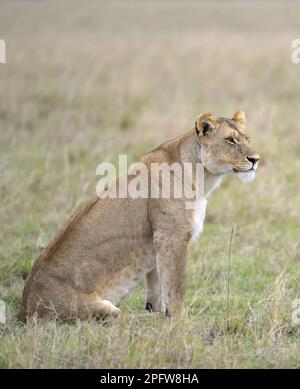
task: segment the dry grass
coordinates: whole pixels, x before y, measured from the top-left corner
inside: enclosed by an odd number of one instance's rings
[[[6,325],[0,325],[0,367],[300,367],[299,333],[292,325],[292,300],[299,298],[300,166],[299,106],[300,96],[300,67],[290,62],[290,42],[299,36],[299,6],[295,3],[214,4],[192,3],[150,3],[44,2],[0,2],[0,37],[7,42],[7,65],[0,65],[1,102],[0,107],[1,228],[0,233],[0,298],[6,301],[9,319]],[[180,320],[150,318],[144,322],[135,320],[135,313],[143,311],[145,291],[143,284],[122,304],[123,316],[119,321],[77,323],[73,325],[59,325],[55,323],[20,325],[11,320],[19,305],[24,281],[42,245],[52,237],[55,230],[82,201],[94,194],[96,182],[95,169],[100,161],[114,161],[119,153],[127,153],[134,161],[144,152],[193,125],[197,113],[208,110],[227,116],[242,108],[248,115],[249,131],[262,157],[261,168],[255,184],[243,185],[234,177],[227,177],[218,191],[211,196],[205,230],[199,241],[191,247],[187,277],[186,315]],[[231,262],[229,315],[226,308],[227,254],[232,224],[235,228]]]

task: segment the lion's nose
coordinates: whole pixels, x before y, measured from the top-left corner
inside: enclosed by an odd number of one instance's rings
[[[254,167],[257,164],[260,158],[260,156],[256,154],[257,155],[248,156],[246,157],[248,161],[252,163]]]

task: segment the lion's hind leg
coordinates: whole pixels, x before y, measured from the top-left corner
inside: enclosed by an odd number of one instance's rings
[[[98,317],[115,316],[119,316],[121,310],[108,300],[103,299],[95,293],[89,294],[85,294],[81,293],[79,297],[78,302],[79,304],[77,305],[78,309],[78,317],[85,318],[89,316]]]

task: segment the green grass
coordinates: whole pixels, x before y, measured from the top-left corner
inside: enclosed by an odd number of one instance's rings
[[[0,236],[0,298],[7,302],[8,322],[0,327],[0,367],[86,367],[99,368],[142,367],[249,368],[300,367],[299,330],[292,325],[292,301],[300,297],[300,212],[299,179],[300,65],[291,64],[290,42],[299,36],[299,5],[294,3],[238,5],[179,3],[126,4],[114,3],[109,5],[93,2],[0,2],[0,37],[7,43],[7,64],[0,66],[0,169],[1,173]],[[219,189],[210,197],[204,233],[190,248],[187,273],[186,312],[181,319],[149,317],[145,322],[137,320],[136,315],[144,311],[145,289],[143,282],[121,305],[122,315],[120,319],[103,322],[92,321],[61,325],[56,322],[20,324],[12,320],[19,306],[24,283],[34,261],[62,222],[85,200],[94,195],[97,181],[96,166],[102,161],[117,161],[118,154],[127,153],[130,161],[136,161],[143,153],[192,126],[201,111],[212,111],[224,116],[232,115],[238,109],[246,110],[249,132],[262,158],[260,171],[254,184],[244,185],[235,177],[227,177]],[[226,292],[229,242],[233,223],[235,228],[232,250],[230,281],[230,302],[228,311]]]

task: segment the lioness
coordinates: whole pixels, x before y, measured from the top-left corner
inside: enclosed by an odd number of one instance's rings
[[[86,318],[92,316],[117,315],[121,312],[117,305],[118,301],[129,293],[142,276],[146,275],[147,291],[146,309],[155,312],[164,312],[168,315],[178,314],[182,311],[184,295],[184,287],[187,247],[193,235],[199,234],[203,225],[207,197],[220,183],[223,175],[232,172],[236,174],[244,181],[253,180],[258,165],[259,157],[251,147],[245,131],[245,116],[243,112],[238,112],[230,119],[218,117],[211,113],[203,113],[199,115],[193,129],[178,137],[169,141],[142,157],[141,161],[150,169],[152,163],[183,164],[188,162],[193,164],[202,163],[204,174],[202,197],[198,200],[198,206],[191,210],[186,207],[186,198],[120,198],[114,199],[97,197],[89,201],[71,217],[35,263],[24,289],[22,303],[18,316],[20,320],[33,315],[40,317],[55,317],[65,321],[75,318]],[[130,181],[133,177],[128,175],[126,180]]]

